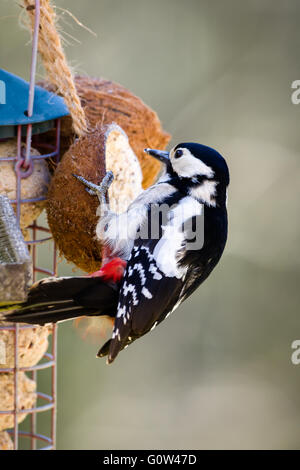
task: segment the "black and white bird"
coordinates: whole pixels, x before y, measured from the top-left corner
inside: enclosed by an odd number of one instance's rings
[[[90,277],[47,278],[36,283],[31,288],[26,302],[5,317],[9,321],[42,324],[60,321],[85,315],[107,315],[114,319],[112,336],[98,352],[98,357],[108,356],[106,361],[111,364],[121,350],[154,328],[166,318],[207,278],[221,258],[227,239],[227,190],[229,183],[229,171],[225,160],[215,149],[195,143],[181,143],[168,152],[145,148],[145,152],[165,163],[165,171],[156,184],[141,193],[121,215],[111,212],[106,196],[107,190],[113,179],[112,173],[108,172],[99,187],[74,174],[86,186],[90,194],[99,196],[101,215],[95,232],[105,246],[104,266]]]

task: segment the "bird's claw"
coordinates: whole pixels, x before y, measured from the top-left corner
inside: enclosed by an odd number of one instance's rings
[[[112,171],[108,171],[99,185],[97,185],[85,179],[84,177],[74,174],[72,175],[76,178],[82,183],[86,186],[86,190],[89,194],[94,196],[98,196],[99,200],[101,201],[104,196],[105,198],[105,195],[110,186],[113,181],[114,177]]]
[[[107,191],[112,183],[114,179],[114,176],[112,171],[107,171],[100,185],[102,191]]]

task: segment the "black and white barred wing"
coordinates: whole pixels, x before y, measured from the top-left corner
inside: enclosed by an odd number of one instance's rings
[[[200,213],[201,208],[194,207],[192,213],[190,206],[188,213],[182,214],[182,208],[178,209],[179,203],[175,209],[170,210],[166,224],[161,226],[161,235],[158,239],[136,240],[124,276],[120,291],[116,318],[112,338],[99,352],[100,356],[108,354],[108,363],[112,362],[119,352],[129,344],[152,329],[174,310],[180,302],[181,295],[188,270],[188,266],[180,266],[180,262],[185,254],[186,244],[186,232],[183,222],[195,216],[195,211]]]
[[[165,277],[157,266],[153,255],[147,245],[134,246],[132,254],[124,274],[124,279],[120,291],[118,308],[111,340],[99,351],[100,356],[108,354],[108,362],[112,362],[119,352],[121,350],[129,344],[155,327],[157,323],[163,320],[172,309],[178,298],[182,287],[182,281],[175,277]]]

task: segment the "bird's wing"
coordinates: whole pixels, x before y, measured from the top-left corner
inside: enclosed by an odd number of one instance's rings
[[[108,355],[108,363],[112,362],[120,351],[133,341],[146,333],[159,323],[173,310],[179,305],[185,280],[189,275],[187,266],[180,267],[180,262],[186,251],[187,232],[182,222],[195,216],[195,211],[180,215],[176,211],[170,212],[166,225],[161,224],[161,232],[157,238],[137,239],[135,243],[125,271],[119,295],[119,300],[112,338],[99,352],[99,356]],[[196,214],[200,213],[197,207]],[[188,232],[190,227],[188,223]]]
[[[119,300],[112,338],[109,344],[108,362],[112,362],[119,352],[119,351],[139,337],[146,333],[158,323],[164,319],[168,313],[172,310],[178,299],[182,288],[182,280],[174,276],[170,277],[166,277],[158,267],[153,254],[150,250],[149,246],[143,244],[139,245],[135,245],[131,257],[128,262],[119,296]],[[100,349],[99,356],[105,355],[107,347]]]

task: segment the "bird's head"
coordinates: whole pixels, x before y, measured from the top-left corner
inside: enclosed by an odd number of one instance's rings
[[[196,143],[180,143],[171,149],[170,152],[151,149],[145,149],[146,152],[161,161],[166,165],[166,179],[179,178],[181,186],[185,187],[188,194],[212,206],[225,204],[226,200],[226,191],[229,184],[229,171],[225,159],[215,150],[207,146]]]

